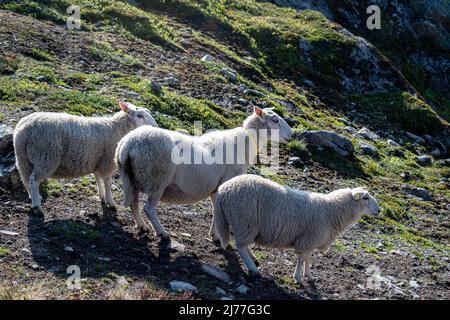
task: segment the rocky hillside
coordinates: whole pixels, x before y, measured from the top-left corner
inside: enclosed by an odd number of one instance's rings
[[[255,299],[339,299],[356,298],[449,299],[449,180],[449,92],[448,11],[439,9],[446,1],[432,1],[423,9],[418,1],[379,1],[383,18],[382,29],[372,34],[365,27],[365,1],[154,0],[150,1],[57,0],[25,1],[2,1],[0,11],[0,298],[112,299],[117,298],[164,299],[200,298],[207,299],[225,297]],[[11,142],[13,127],[21,117],[35,111],[62,111],[85,116],[110,114],[116,111],[119,98],[149,109],[162,127],[194,133],[193,121],[202,121],[204,129],[238,127],[254,105],[274,107],[296,131],[296,139],[281,150],[281,169],[276,174],[261,166],[252,167],[251,171],[292,187],[325,192],[341,187],[366,186],[377,196],[383,208],[380,217],[363,219],[340,238],[326,255],[316,254],[312,265],[316,283],[308,287],[296,287],[291,277],[295,261],[293,251],[254,249],[263,271],[262,279],[248,276],[234,253],[222,251],[206,239],[211,217],[211,205],[207,200],[191,206],[160,205],[160,218],[175,240],[170,244],[160,243],[153,235],[139,236],[127,208],[119,207],[116,213],[100,207],[93,176],[66,181],[52,180],[43,188],[45,219],[28,217],[29,202],[17,176]],[[67,290],[66,270],[69,265],[81,266],[82,290]],[[74,3],[81,7],[81,30],[71,30],[66,27],[68,7]],[[179,294],[171,291],[170,282],[176,280],[190,282],[199,292]],[[117,203],[121,203],[120,181],[116,178],[114,196]],[[366,285],[375,271],[380,286],[374,289]],[[400,20],[408,24],[397,28]]]

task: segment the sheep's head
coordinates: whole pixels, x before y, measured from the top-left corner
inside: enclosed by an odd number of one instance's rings
[[[139,127],[145,125],[150,125],[155,127],[159,127],[158,126],[155,120],[147,109],[143,108],[136,107],[136,106],[130,103],[123,102],[119,102],[119,105],[122,111],[126,113],[135,126],[135,127]]]
[[[369,194],[367,190],[357,187],[359,188],[356,188],[352,189],[352,196],[353,200],[357,202],[357,207],[356,209],[362,214],[375,216],[379,214],[381,210],[381,209],[377,201],[374,197]]]
[[[254,108],[254,113],[257,117],[260,122],[260,129],[268,129],[269,137],[272,130],[278,130],[279,132],[280,143],[288,143],[292,138],[292,130],[285,120],[281,117],[275,112],[274,112],[272,108],[265,108],[263,109],[256,106]]]

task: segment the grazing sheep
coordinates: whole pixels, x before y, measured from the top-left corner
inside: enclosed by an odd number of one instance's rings
[[[313,278],[310,271],[311,255],[316,248],[326,252],[340,233],[364,214],[371,215],[377,215],[380,210],[377,201],[362,188],[342,189],[326,194],[295,190],[254,175],[241,175],[226,182],[219,187],[215,201],[212,232],[217,232],[223,250],[228,246],[230,235],[229,227],[231,226],[237,249],[246,266],[251,272],[260,273],[255,264],[255,259],[248,246],[254,243],[258,245],[275,248],[294,248],[298,258],[294,278],[297,283],[301,283],[303,275],[303,263],[305,263],[305,275],[310,282]]]
[[[114,160],[115,149],[119,140],[129,132],[142,125],[158,126],[148,110],[126,103],[120,102],[121,111],[110,117],[82,117],[61,113],[37,112],[22,118],[17,125],[14,131],[13,139],[16,157],[16,163],[23,183],[28,192],[32,202],[32,213],[42,215],[41,198],[39,192],[39,187],[42,181],[50,177],[59,178],[74,178],[93,173],[97,181],[98,189],[101,200],[111,207],[115,205],[111,195],[112,175],[116,168]]]
[[[209,197],[214,202],[215,192],[220,184],[237,175],[245,173],[249,165],[253,163],[260,148],[266,144],[269,136],[273,137],[275,130],[279,131],[280,142],[285,143],[292,138],[292,131],[288,124],[278,115],[270,109],[262,109],[255,106],[253,114],[246,119],[242,127],[228,130],[209,132],[199,137],[195,137],[172,131],[149,127],[137,129],[126,136],[119,142],[116,157],[123,185],[125,201],[125,206],[130,206],[138,228],[144,231],[148,229],[139,214],[138,201],[140,191],[148,195],[144,210],[156,234],[168,240],[169,235],[161,225],[156,212],[156,207],[159,201],[181,204],[193,203]],[[219,161],[207,162],[207,158],[213,154],[217,155]],[[174,155],[187,155],[187,161],[181,162]],[[200,161],[196,162],[196,156],[200,156]]]

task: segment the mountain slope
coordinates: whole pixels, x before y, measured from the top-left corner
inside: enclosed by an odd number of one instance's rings
[[[73,179],[66,184],[52,179],[46,189],[45,220],[27,218],[28,200],[21,189],[12,191],[0,186],[0,229],[20,232],[16,239],[0,233],[0,297],[105,298],[184,298],[169,291],[170,280],[188,280],[200,289],[199,298],[217,298],[216,287],[221,287],[237,298],[448,298],[449,219],[448,164],[443,159],[449,146],[448,124],[422,99],[409,78],[404,76],[385,55],[365,40],[352,35],[317,11],[297,11],[258,1],[195,1],[191,0],[143,1],[75,1],[81,6],[82,30],[68,30],[65,26],[67,8],[73,0],[11,2],[0,5],[0,122],[12,126],[23,116],[34,111],[61,111],[88,116],[116,112],[118,99],[124,99],[149,109],[162,127],[196,133],[192,123],[201,119],[204,129],[237,127],[251,110],[250,104],[275,107],[297,131],[324,129],[336,132],[350,139],[357,149],[353,160],[343,157],[326,148],[317,148],[295,141],[281,151],[281,171],[275,174],[260,166],[250,170],[293,187],[325,192],[336,188],[363,185],[371,189],[381,201],[383,212],[379,218],[364,220],[343,235],[327,256],[318,255],[313,271],[318,279],[315,288],[297,288],[291,281],[293,253],[285,250],[256,249],[264,274],[263,280],[244,276],[236,258],[226,255],[205,239],[212,210],[208,200],[192,206],[160,205],[162,222],[185,248],[166,251],[153,236],[139,238],[128,211],[120,207],[116,216],[100,209],[92,178]],[[81,292],[67,291],[65,269],[72,264],[80,265],[86,279]],[[232,276],[233,284],[225,284],[206,275],[201,269],[202,262],[227,270]],[[367,269],[372,265],[378,266],[385,279],[380,290],[366,289]],[[433,201],[424,201],[405,192],[403,183],[428,190]],[[429,167],[419,166],[416,157],[437,149],[440,153]],[[355,133],[366,126],[380,136],[373,140]],[[237,71],[237,81],[230,81],[221,71],[224,67]],[[378,156],[364,154],[361,144],[369,144],[377,148]],[[251,288],[246,297],[234,290],[242,282]],[[265,94],[257,97],[245,93],[244,86]],[[427,135],[420,142],[404,130]],[[121,202],[120,181],[114,193],[117,203]],[[294,167],[288,159],[293,156],[301,157]],[[118,285],[122,276],[129,285]],[[208,53],[213,61],[201,61]],[[153,83],[163,86],[159,93]]]

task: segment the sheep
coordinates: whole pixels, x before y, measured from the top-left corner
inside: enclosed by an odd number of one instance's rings
[[[316,248],[326,252],[341,232],[354,222],[360,219],[363,214],[370,215],[376,215],[380,212],[380,208],[376,200],[363,188],[341,189],[325,194],[297,190],[282,186],[276,183],[258,176],[245,174],[235,177],[222,184],[218,189],[214,209],[213,224],[210,232],[219,238],[221,247],[226,251],[230,238],[230,225],[237,250],[249,271],[259,275],[255,257],[247,246],[254,244],[271,248],[293,248],[297,256],[297,264],[293,278],[298,283],[302,283],[304,273],[308,281],[314,281],[310,269],[311,255]]]
[[[148,110],[137,107],[129,103],[119,102],[121,111],[110,117],[83,117],[71,115],[65,113],[35,112],[21,119],[14,130],[13,141],[16,157],[16,164],[22,181],[32,201],[31,214],[43,215],[39,190],[40,183],[49,178],[76,178],[93,173],[96,179],[101,200],[109,207],[114,208],[115,204],[111,195],[112,175],[116,169],[114,158],[116,147],[119,140],[129,132],[142,125],[158,126]]]
[[[119,143],[116,155],[116,159],[123,184],[124,198],[124,205],[130,207],[137,226],[140,230],[145,232],[149,230],[139,214],[138,200],[140,192],[146,193],[147,198],[144,208],[144,212],[147,216],[156,235],[164,239],[170,239],[169,233],[162,227],[156,212],[156,207],[159,201],[176,204],[191,204],[209,197],[214,203],[215,193],[220,184],[237,175],[243,174],[254,160],[260,149],[278,129],[280,143],[287,143],[292,137],[292,131],[288,124],[277,114],[271,109],[254,107],[254,112],[244,122],[243,126],[229,130],[209,132],[195,137],[177,132],[156,128],[140,128],[126,135]],[[205,156],[210,155],[221,148],[226,149],[219,161],[210,163],[203,161],[195,162],[195,155]],[[188,156],[188,160],[180,163],[174,155],[185,152]],[[220,160],[229,160],[227,156],[231,153],[239,158],[243,153],[245,159],[233,159],[220,164]],[[228,153],[230,144],[233,149]],[[237,152],[236,149],[244,149]]]

